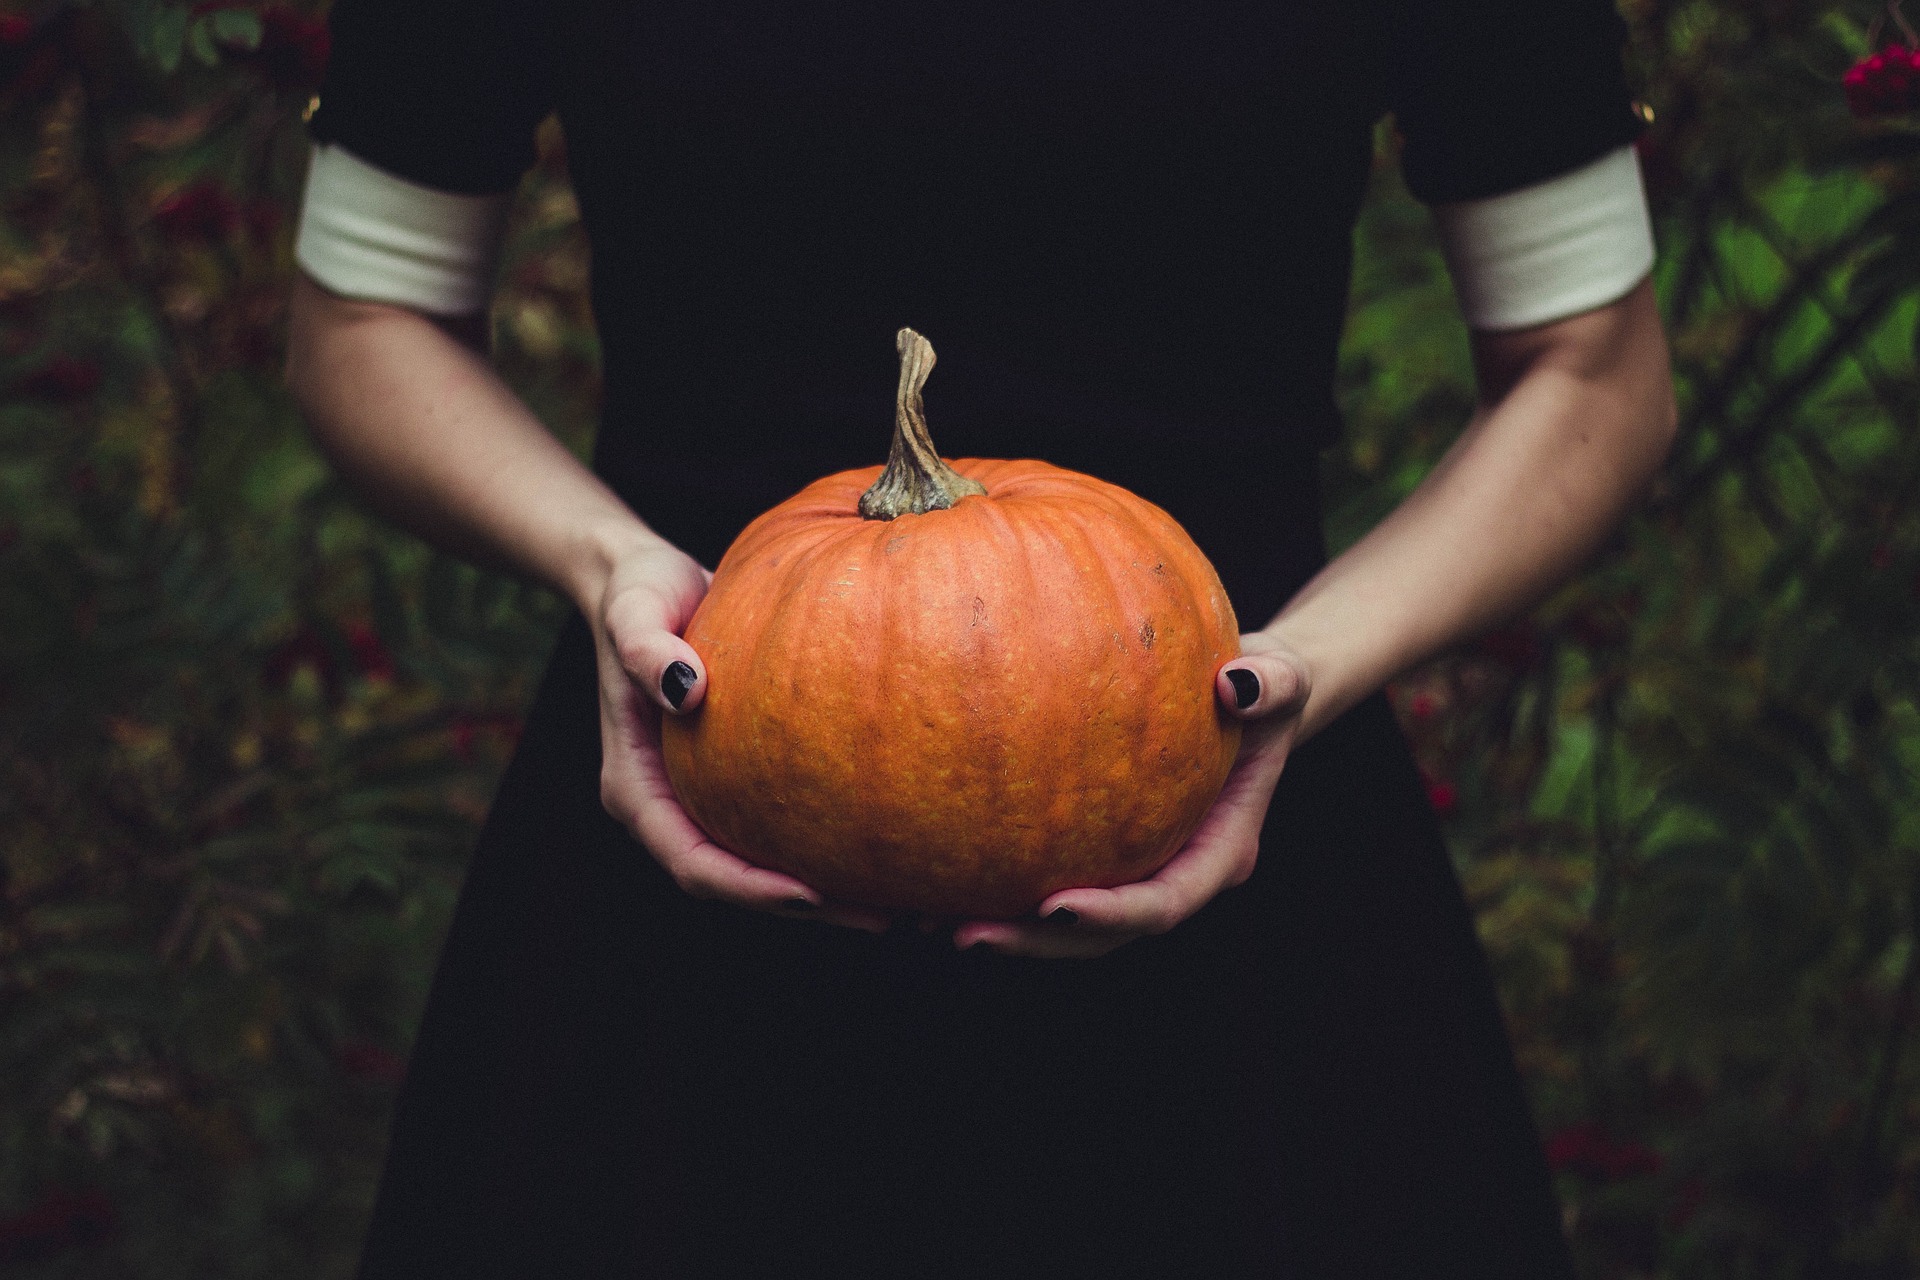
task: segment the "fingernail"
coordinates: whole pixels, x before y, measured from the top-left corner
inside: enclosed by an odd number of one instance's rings
[[[1066,906],[1059,906],[1047,915],[1047,920],[1052,923],[1064,925],[1073,925],[1079,922],[1078,913]]]
[[[662,690],[670,705],[676,710],[680,708],[688,692],[698,680],[697,673],[688,663],[675,660],[666,668],[661,681]]]
[[[816,909],[818,904],[805,898],[799,897],[793,897],[784,901],[783,905],[790,910],[809,911]]]
[[[1244,668],[1228,669],[1226,673],[1235,690],[1236,702],[1239,709],[1246,709],[1255,703],[1260,695],[1260,684],[1258,676],[1252,671]]]

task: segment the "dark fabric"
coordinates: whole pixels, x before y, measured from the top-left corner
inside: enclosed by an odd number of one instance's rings
[[[315,132],[409,178],[457,190],[502,189],[526,162],[533,123],[557,104],[588,229],[608,395],[594,464],[650,524],[710,565],[749,519],[828,470],[881,461],[891,425],[895,328],[921,328],[941,353],[926,398],[936,440],[949,456],[1038,456],[1124,484],[1173,512],[1216,563],[1245,628],[1261,626],[1323,562],[1316,452],[1338,429],[1330,391],[1356,217],[1380,114],[1399,110],[1415,185],[1429,199],[1489,194],[1575,167],[1631,136],[1613,18],[1597,0],[1391,8],[1262,3],[961,5],[916,12],[872,4],[571,1],[528,11],[493,0],[339,0],[336,50]],[[365,1280],[430,1276],[1567,1276],[1557,1212],[1483,958],[1415,768],[1383,698],[1370,698],[1297,752],[1276,795],[1256,876],[1171,933],[1087,963],[1029,962],[969,953],[911,931],[877,938],[687,900],[600,809],[592,651],[578,619],[564,633],[473,859],[404,1088],[362,1269]]]
[[[1277,793],[1255,878],[1173,932],[1085,964],[1002,959],[905,932],[880,937],[758,916],[684,898],[598,808],[589,641],[580,625],[569,628],[475,856],[401,1099],[363,1277],[1076,1277],[1405,1276],[1548,1277],[1567,1274],[1555,1209],[1497,1007],[1450,865],[1384,700],[1372,698],[1297,752]]]
[[[1621,53],[1626,37],[1624,24],[1610,5],[1584,0],[1484,0],[1471,4],[1436,4],[1409,2],[1390,46],[1398,67],[1387,93],[1405,142],[1401,163],[1410,191],[1425,202],[1445,203],[1493,196],[1557,176],[1634,139],[1643,127],[1624,88]]]
[[[1637,129],[1621,80],[1618,21],[1600,0],[1497,0],[1378,9],[1220,0],[1197,4],[955,5],[910,18],[871,1],[717,6],[705,0],[581,0],[539,8],[433,0],[340,0],[332,17],[338,37],[314,131],[405,177],[454,190],[504,189],[527,162],[533,126],[549,103],[560,107],[576,184],[595,244],[593,287],[607,374],[600,466],[616,482],[641,475],[660,454],[795,455],[837,467],[867,463],[890,422],[892,331],[908,322],[931,336],[946,359],[936,385],[944,451],[956,456],[1035,456],[1089,469],[1108,458],[1110,436],[1328,444],[1339,430],[1330,390],[1351,254],[1351,223],[1367,177],[1372,122],[1396,108],[1408,137],[1407,175],[1424,199],[1455,199],[1515,188],[1594,159]],[[996,402],[1079,404],[1081,410],[1008,418]]]
[[[552,27],[523,6],[451,0],[346,0],[329,10],[331,50],[319,108],[310,121],[310,133],[317,142],[338,142],[363,160],[422,185],[465,194],[490,194],[510,189],[534,160],[534,129],[552,109]]]

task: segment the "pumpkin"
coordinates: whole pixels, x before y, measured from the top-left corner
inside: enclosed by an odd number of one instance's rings
[[[924,337],[902,329],[895,432],[888,464],[824,477],[750,523],[726,553],[684,635],[708,668],[708,692],[695,712],[663,722],[664,763],[682,806],[716,842],[753,862],[793,875],[833,899],[950,917],[1017,918],[1063,887],[1119,885],[1149,877],[1181,847],[1219,794],[1237,753],[1240,727],[1216,705],[1215,675],[1238,651],[1238,623],[1213,567],[1172,516],[1121,487],[1040,461],[940,460],[928,434],[920,392],[935,358]]]

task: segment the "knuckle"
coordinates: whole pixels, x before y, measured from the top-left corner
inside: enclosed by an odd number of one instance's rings
[[[643,634],[628,633],[616,640],[615,647],[617,656],[624,670],[635,677],[645,677],[651,664],[651,657]]]

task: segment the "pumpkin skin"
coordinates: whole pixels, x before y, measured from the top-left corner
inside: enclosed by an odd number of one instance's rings
[[[708,668],[707,696],[692,714],[663,720],[664,764],[683,807],[725,849],[798,878],[833,899],[949,917],[1017,918],[1063,887],[1120,885],[1149,877],[1183,845],[1217,797],[1236,758],[1241,726],[1216,705],[1216,672],[1238,653],[1238,624],[1213,566],[1169,514],[1118,486],[1041,462],[965,459],[951,468],[986,488],[945,508],[883,519],[862,518],[858,503],[883,472],[878,466],[829,475],[753,521],[727,552],[684,635]]]

